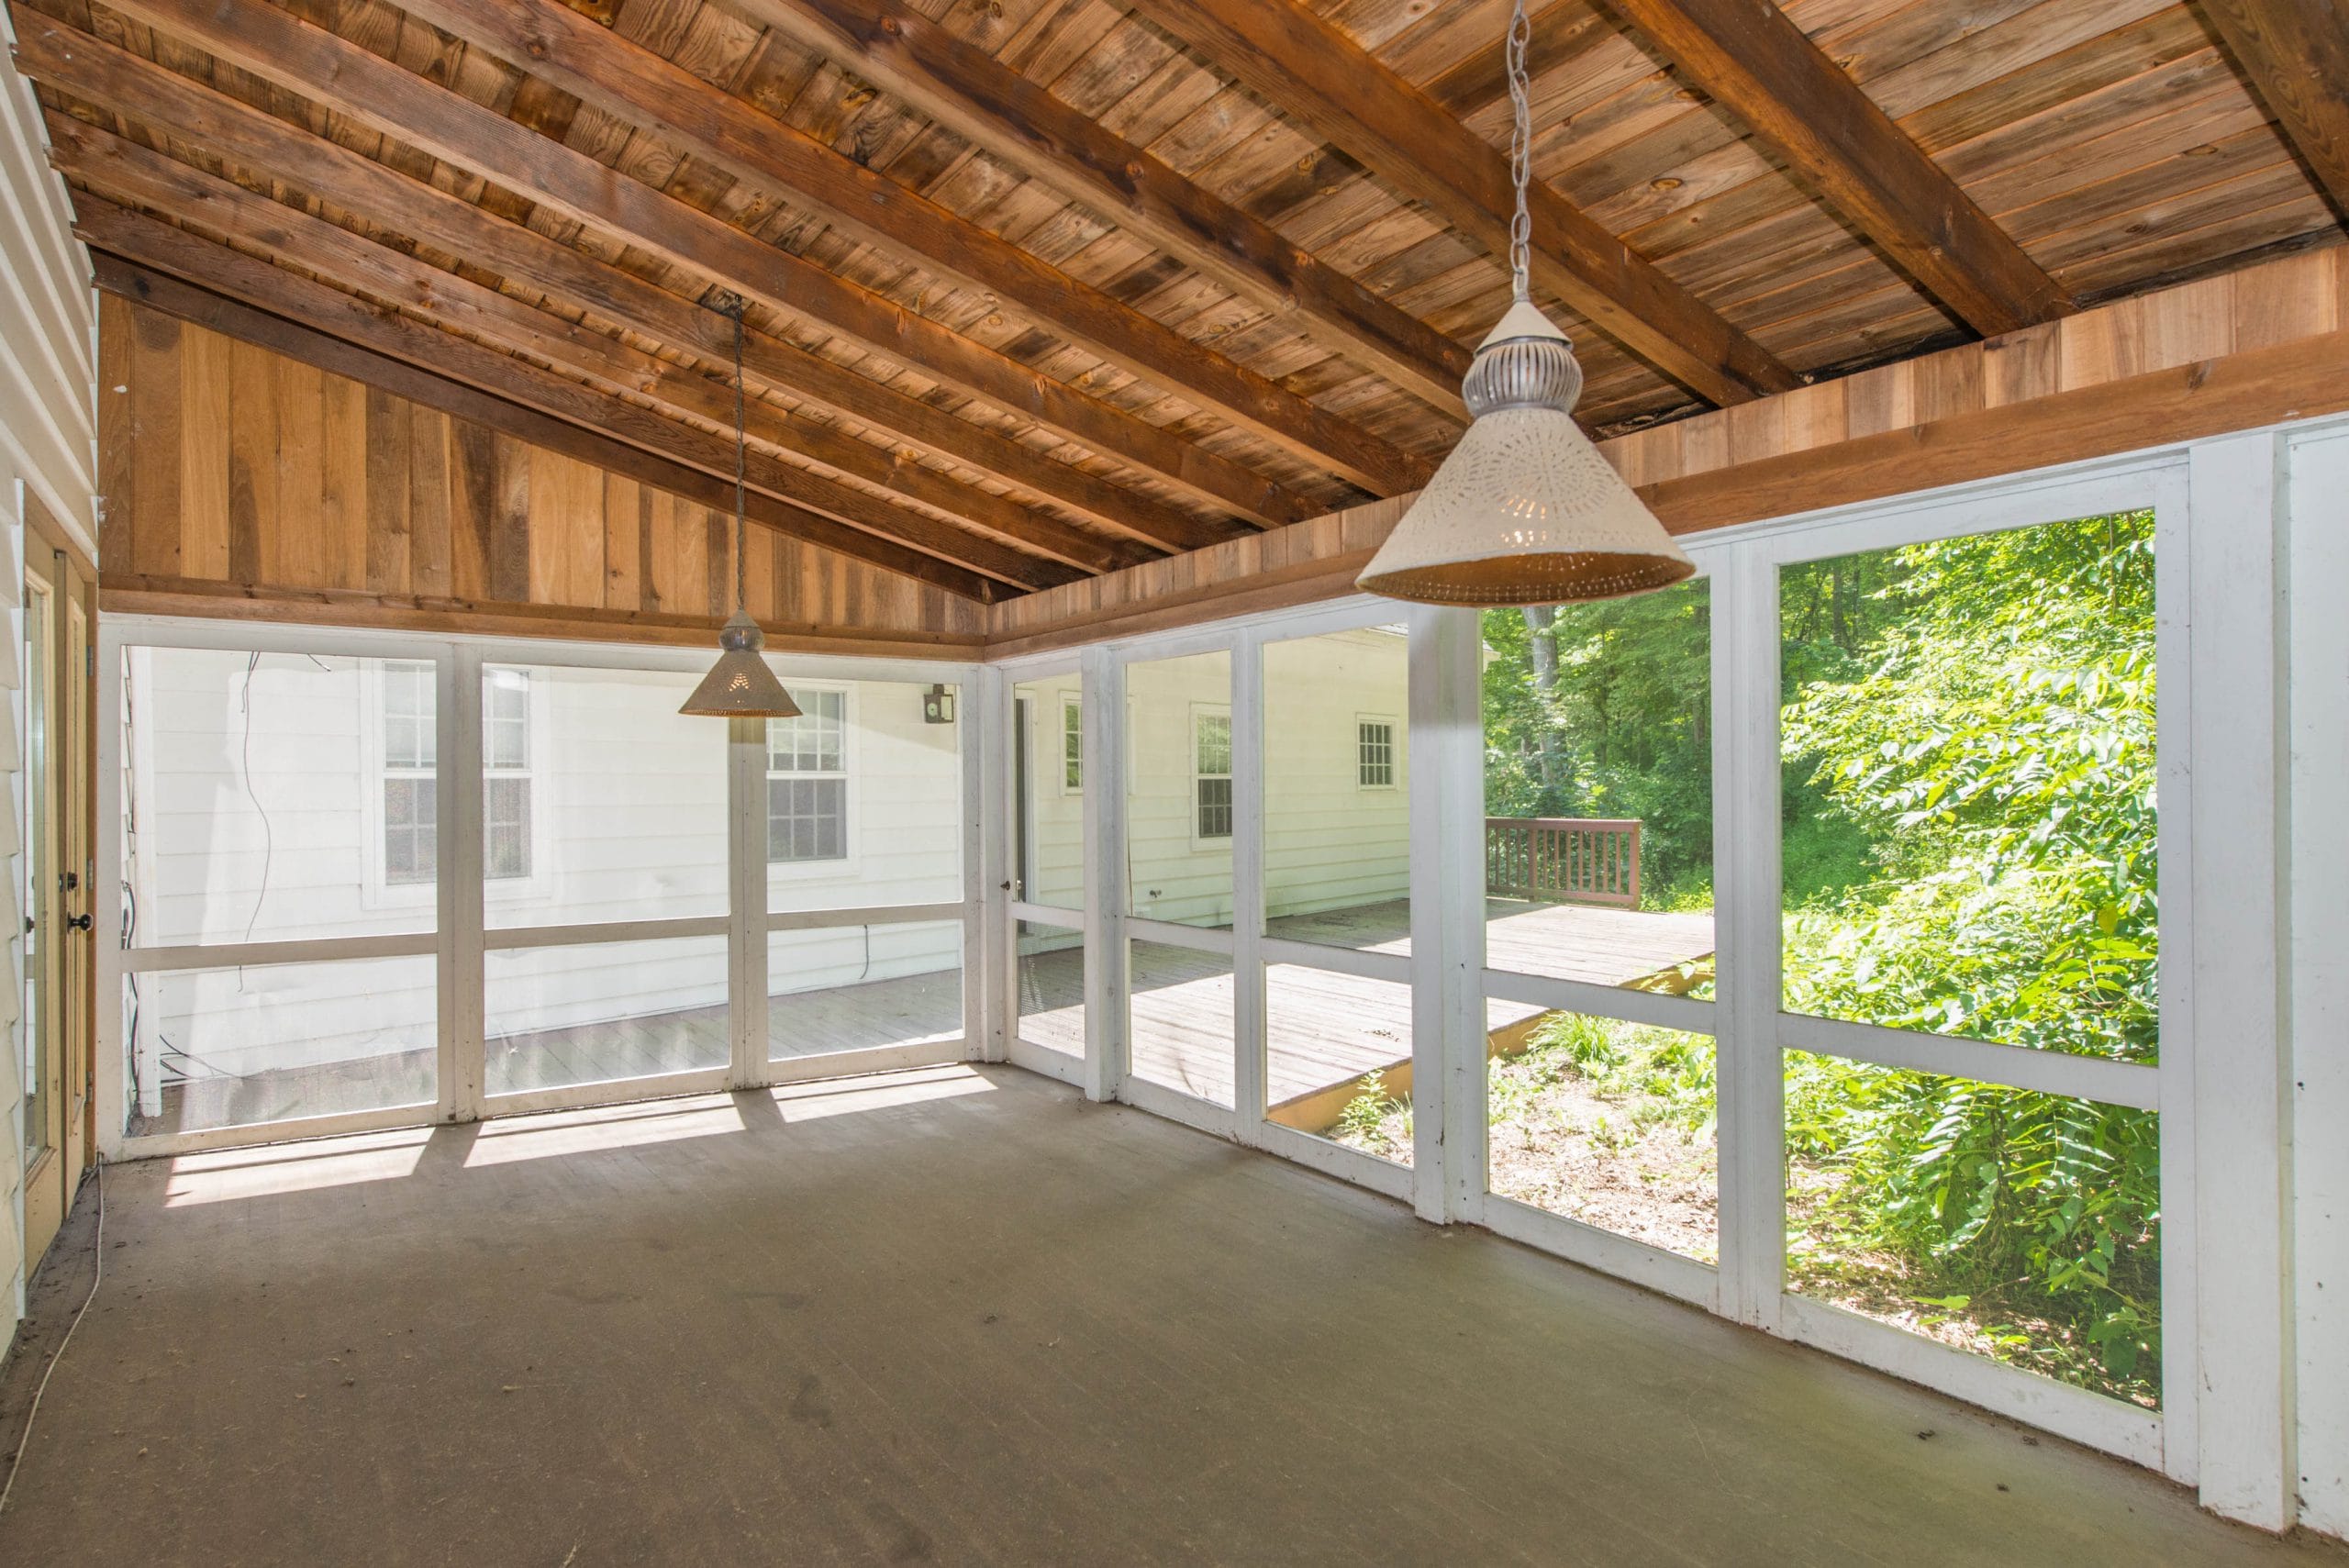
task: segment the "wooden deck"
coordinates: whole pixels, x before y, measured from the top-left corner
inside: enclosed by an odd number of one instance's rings
[[[1376,1071],[1391,1073],[1411,1058],[1408,988],[1293,964],[1267,969],[1268,1103],[1276,1107],[1313,1100]],[[1618,986],[1691,970],[1711,955],[1711,916],[1491,900],[1486,929],[1490,967]],[[489,1039],[485,1079],[491,1094],[644,1079],[725,1065],[729,1059],[725,1008],[716,1006]],[[1219,1105],[1233,1103],[1233,987],[1225,960],[1162,944],[1137,943],[1133,977],[1133,1065],[1139,1077]],[[192,1081],[165,1090],[163,1112],[133,1130],[161,1133],[269,1122],[435,1101],[435,1051],[422,1048],[344,1063]],[[953,1035],[961,1031],[961,975],[950,971],[775,997],[770,1019],[771,1059],[782,1060]],[[1083,955],[1072,949],[1026,957],[1020,964],[1021,1036],[1041,1046],[1082,1052]],[[1269,922],[1271,936],[1397,954],[1408,951],[1408,906],[1401,901]],[[1521,1004],[1488,1002],[1487,1029],[1502,1030],[1541,1011]]]
[[[1408,987],[1297,965],[1275,964],[1266,970],[1267,1105],[1305,1111],[1294,1123],[1317,1131],[1334,1091],[1379,1071],[1394,1080],[1411,1057],[1411,1004]],[[1487,964],[1494,969],[1613,986],[1648,982],[1665,989],[1683,990],[1713,953],[1713,923],[1710,914],[1669,914],[1496,899],[1487,904]],[[1223,1106],[1233,1104],[1233,980],[1225,960],[1154,942],[1137,944],[1133,964],[1132,1063],[1137,1076]],[[1352,909],[1271,919],[1269,936],[1393,954],[1408,952],[1408,904],[1396,901]],[[1073,952],[1027,960],[1037,979],[1023,979],[1023,1015],[1081,996],[1081,965]],[[1486,1004],[1486,1030],[1499,1032],[1540,1014],[1537,1006],[1495,1000]],[[1066,976],[1053,976],[1053,960],[1065,960]],[[1038,1043],[1070,1046],[1022,1033]]]

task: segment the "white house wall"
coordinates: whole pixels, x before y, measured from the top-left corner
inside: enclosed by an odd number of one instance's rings
[[[386,884],[384,856],[384,669],[382,662],[213,650],[128,648],[124,655],[131,718],[124,749],[129,871],[139,947],[282,941],[430,930],[438,909],[432,884]],[[486,1025],[494,1036],[722,1006],[729,995],[723,938],[497,950],[500,930],[725,915],[728,902],[726,727],[675,711],[695,678],[675,673],[526,666],[529,685],[531,874],[486,883]],[[141,1100],[156,1108],[163,1042],[199,1071],[242,1073],[389,1055],[432,1042],[437,984],[430,960],[399,959],[151,974],[135,980]],[[846,694],[847,854],[843,859],[769,866],[770,908],[777,913],[960,902],[961,726],[924,722],[920,687],[896,682],[818,683]],[[869,927],[845,917],[838,926],[774,933],[768,988],[775,995],[950,969],[961,963],[959,931],[950,926]]]
[[[1267,917],[1313,913],[1405,898],[1409,889],[1409,753],[1408,711],[1408,639],[1399,628],[1343,632],[1267,643],[1264,651],[1265,698],[1265,896]],[[1357,725],[1365,717],[1391,721],[1396,740],[1392,787],[1363,784],[1359,763]]]
[[[1271,918],[1403,898],[1408,890],[1408,639],[1397,631],[1370,628],[1267,644],[1265,699],[1266,915]],[[1145,917],[1186,924],[1225,926],[1231,919],[1231,840],[1202,840],[1197,835],[1193,727],[1199,714],[1230,707],[1228,655],[1208,654],[1134,662],[1127,670],[1130,761],[1127,807],[1133,913]],[[1356,725],[1365,716],[1391,719],[1396,729],[1396,785],[1389,790],[1360,786]]]
[[[47,169],[39,112],[28,81],[8,72],[0,116],[0,604],[7,608],[8,651],[0,664],[11,733],[21,737],[25,713],[19,696],[24,509],[30,496],[95,558],[95,306],[86,251],[72,235],[70,211],[61,183]],[[0,1347],[11,1341],[23,1310],[23,1146],[20,1136],[22,1066],[22,866],[14,850],[23,834],[12,830],[0,884],[0,939],[6,945],[0,970],[0,1013],[12,1070],[0,1074]],[[23,775],[12,758],[6,771],[12,821],[23,821]]]
[[[1029,784],[1027,822],[1029,864],[1023,871],[1026,902],[1080,911],[1085,905],[1084,799],[1082,787],[1071,789],[1066,785],[1063,704],[1079,701],[1081,676],[1073,670],[1063,674],[1023,682],[1015,686],[1014,696],[1028,704],[1026,774]]]

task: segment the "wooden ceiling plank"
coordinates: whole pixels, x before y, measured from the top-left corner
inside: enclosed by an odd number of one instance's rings
[[[1514,197],[1508,157],[1319,17],[1286,0],[1140,0],[1135,9],[1411,198],[1425,204],[1497,258],[1506,257]],[[1799,384],[1799,377],[1765,350],[1543,184],[1530,192],[1533,272],[1538,284],[1640,357],[1699,395],[1724,406]]]
[[[743,101],[556,0],[406,0],[404,8],[704,159],[754,188],[785,193],[865,243],[897,250],[948,278],[989,294],[1090,352],[1375,494],[1396,494],[1425,484],[1432,465],[1057,268],[1033,253]]]
[[[573,381],[419,322],[85,192],[77,201],[76,233],[93,248],[167,273],[386,357],[400,359],[441,379],[464,383],[493,399],[607,439],[679,469],[691,469],[718,486],[722,501],[700,503],[732,509],[732,442],[615,401]],[[906,539],[885,539],[759,489],[746,502],[757,520],[826,549],[983,598],[988,593],[966,591],[987,577],[967,562],[952,561]],[[937,529],[960,535],[946,525],[922,518]]]
[[[2340,6],[2326,0],[2203,0],[2199,7],[2332,205],[2336,214],[2349,220],[2349,33]]]
[[[1694,83],[1735,115],[1784,160],[1808,176],[1823,198],[1888,253],[1926,289],[1979,333],[1991,337],[2069,313],[2076,307],[2063,289],[1797,25],[1770,0],[1607,0]]]
[[[1298,317],[1329,346],[1447,413],[1464,416],[1459,387],[1472,356],[1465,348],[1396,306],[1256,217],[1174,171],[1162,161],[900,0],[731,0],[736,10],[821,53],[997,157],[1036,172],[1147,242],[1284,318]]]
[[[1130,465],[1266,527],[1299,520],[1323,510],[1268,477],[1028,367],[708,213],[617,172],[585,154],[538,135],[456,93],[265,4],[223,6],[215,0],[120,0],[113,8],[209,50],[222,61],[284,90],[331,102],[337,112],[493,183],[528,190],[542,214],[551,210],[780,312],[810,320],[932,380],[1044,425],[1109,459]]]
[[[117,201],[166,212],[189,212],[205,226],[304,268],[346,292],[361,292],[432,314],[434,319],[592,377],[608,395],[622,388],[649,398],[669,412],[731,424],[731,389],[492,289],[469,282],[328,222],[70,118],[50,116],[51,161],[63,174]],[[968,542],[884,498],[794,466],[754,448],[748,455],[749,482],[768,493],[868,529],[909,539],[915,534],[954,551],[963,562],[1027,587],[1056,574],[1016,549],[980,539]],[[888,455],[843,433],[789,420],[771,405],[755,403],[750,419],[762,439],[876,484],[893,480]],[[923,469],[939,482],[937,488],[908,493],[986,535],[1028,524],[1032,515],[1007,501],[1001,528],[971,519],[963,510],[980,492]],[[1097,573],[1100,552],[1091,549],[1079,569]]]
[[[314,192],[331,192],[342,208],[525,286],[719,366],[731,350],[726,322],[700,305],[538,233],[100,40],[49,23],[26,28],[19,57],[26,72],[82,102],[143,118],[215,156]],[[1085,510],[1155,545],[1180,550],[1214,542],[1235,533],[1021,446],[780,339],[746,332],[744,359],[752,377],[794,396],[811,396],[863,423],[933,446],[953,461],[1019,484],[1032,477],[1057,486]],[[1017,505],[857,440],[844,463],[811,450],[806,454],[952,512],[962,505],[987,509],[966,519],[1021,538],[1090,571],[1127,562],[1130,548],[1076,530],[1045,515],[1022,511],[1019,526],[992,508]],[[929,487],[954,484],[956,501]],[[854,466],[859,462],[885,465],[876,473]]]

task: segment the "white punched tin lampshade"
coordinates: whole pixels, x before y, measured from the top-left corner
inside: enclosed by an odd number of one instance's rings
[[[1386,596],[1440,605],[1524,606],[1609,598],[1661,588],[1693,574],[1694,565],[1572,418],[1583,377],[1567,339],[1531,302],[1519,300],[1483,342],[1463,384],[1473,423],[1358,580],[1359,588]]]

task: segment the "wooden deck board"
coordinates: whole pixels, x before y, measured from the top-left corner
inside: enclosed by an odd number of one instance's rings
[[[1275,1106],[1394,1066],[1410,1057],[1410,1005],[1407,988],[1285,963],[1267,968],[1267,1100]],[[1488,965],[1513,972],[1619,986],[1709,956],[1713,943],[1711,916],[1490,901],[1486,929]],[[727,1009],[712,1006],[490,1039],[487,1078],[493,1093],[649,1080],[729,1062]],[[1222,1106],[1233,1101],[1234,984],[1226,960],[1163,944],[1138,941],[1133,964],[1133,1065],[1138,1077]],[[338,1063],[194,1081],[165,1090],[163,1113],[138,1130],[172,1132],[434,1102],[436,1053],[424,1049]],[[779,995],[771,1003],[770,1059],[779,1061],[956,1034],[962,1026],[960,972],[944,971]],[[1022,1037],[1047,1048],[1082,1051],[1083,953],[1063,950],[1024,957],[1019,967]],[[1398,900],[1357,908],[1279,917],[1267,923],[1273,937],[1383,952],[1408,951],[1408,902]],[[1541,1010],[1527,1005],[1488,1002],[1487,1029],[1498,1029]]]

